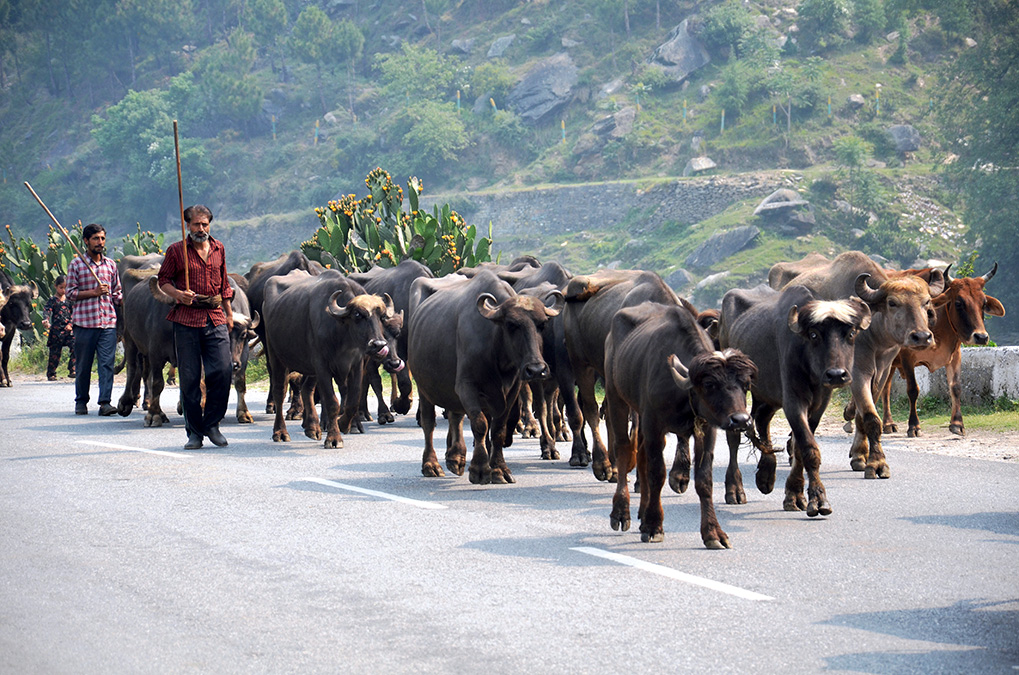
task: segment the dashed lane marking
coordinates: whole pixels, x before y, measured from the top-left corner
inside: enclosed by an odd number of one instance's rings
[[[588,547],[572,547],[571,550],[598,557],[653,573],[663,576],[746,599],[758,601],[768,601],[775,598],[712,580],[681,572],[671,568],[596,548]]]
[[[325,479],[310,477],[299,479],[310,483],[311,482],[326,486],[349,491],[398,502],[424,509],[439,510],[448,508],[447,506],[440,504],[418,500],[341,483]]]
[[[77,442],[81,444],[132,451],[178,458],[190,458],[194,456],[192,455],[167,451],[154,450],[97,441],[86,441],[82,440]]]

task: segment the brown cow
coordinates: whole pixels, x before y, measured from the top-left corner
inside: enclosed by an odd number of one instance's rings
[[[862,252],[852,251],[843,254],[811,271],[796,276],[790,283],[809,287],[820,299],[831,300],[847,299],[856,294],[870,306],[872,313],[871,328],[859,335],[855,343],[852,382],[853,401],[856,409],[856,432],[850,453],[852,470],[864,471],[866,478],[889,478],[890,472],[880,442],[883,426],[876,409],[875,401],[890,374],[891,364],[900,349],[926,348],[934,342],[930,324],[934,316],[933,299],[944,289],[944,276],[940,270],[930,270],[928,281],[922,276],[909,275],[894,279]],[[776,279],[775,267],[768,279]]]
[[[615,313],[605,347],[606,417],[610,450],[616,461],[617,484],[610,521],[613,529],[629,529],[630,521],[627,473],[636,465],[641,488],[639,516],[642,542],[660,542],[663,538],[663,512],[660,495],[667,476],[663,454],[667,432],[676,433],[679,446],[686,448],[690,437],[694,437],[695,489],[701,505],[701,538],[707,549],[730,548],[729,539],[718,523],[712,501],[712,471],[715,428],[744,430],[751,419],[746,410],[746,394],[757,371],[751,360],[737,350],[715,351],[710,338],[696,323],[696,317],[682,306],[645,303]],[[635,434],[629,431],[630,412],[637,413],[639,420]]]
[[[984,293],[984,286],[997,272],[997,262],[984,276],[969,278],[953,278],[945,271],[947,285],[943,293],[935,299],[934,345],[926,349],[901,351],[892,365],[906,381],[910,407],[907,435],[912,438],[920,435],[920,425],[916,405],[919,392],[914,371],[917,366],[924,365],[931,373],[945,367],[952,410],[949,429],[952,434],[966,435],[961,412],[961,345],[986,345],[990,340],[983,321],[983,315],[1005,316],[1005,309],[1000,301]],[[890,377],[882,394],[885,432],[896,430],[890,411]],[[912,270],[906,272],[921,272]]]

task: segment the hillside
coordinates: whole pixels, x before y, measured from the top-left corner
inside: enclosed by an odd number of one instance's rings
[[[402,181],[414,174],[424,179],[427,195],[447,201],[467,215],[488,195],[630,180],[642,187],[680,181],[690,159],[709,156],[716,166],[698,177],[786,171],[779,180],[811,202],[815,225],[800,232],[763,230],[752,246],[721,262],[688,270],[694,283],[724,271],[731,274],[708,299],[732,284],[754,281],[774,258],[857,247],[905,266],[921,258],[974,263],[978,274],[991,261],[966,234],[962,200],[944,176],[950,156],[941,106],[944,69],[976,47],[981,16],[963,22],[955,9],[968,3],[888,0],[767,0],[703,2],[509,1],[337,2],[253,1],[240,10],[228,3],[181,3],[181,11],[151,8],[136,16],[115,12],[112,0],[85,16],[77,4],[56,3],[53,17],[14,11],[0,26],[5,36],[0,72],[0,152],[4,175],[0,203],[15,231],[39,236],[49,223],[20,183],[29,180],[63,221],[102,221],[115,236],[142,227],[171,233],[179,224],[170,119],[180,120],[185,200],[209,203],[223,232],[235,227],[244,238],[264,227],[296,247],[317,225],[312,209],[341,194],[358,192],[368,171],[381,165]],[[635,208],[601,223],[592,200],[558,204],[554,219],[568,220],[572,210],[586,225],[554,235],[505,238],[494,228],[495,250],[557,258],[580,269],[613,263],[651,268],[668,277],[713,232],[755,223],[752,213],[764,195],[754,194],[696,221],[682,215],[647,217],[659,207]],[[898,152],[887,129],[908,124],[920,140],[916,149]],[[676,66],[677,49],[697,67]],[[537,77],[537,91],[520,91]],[[676,35],[691,41],[676,48]]]

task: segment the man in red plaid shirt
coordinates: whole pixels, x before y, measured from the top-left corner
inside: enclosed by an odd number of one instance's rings
[[[186,208],[183,215],[189,230],[186,240],[172,244],[168,249],[158,275],[160,289],[177,302],[167,317],[173,324],[182,406],[188,438],[184,449],[200,449],[206,436],[218,447],[229,444],[218,428],[226,412],[232,375],[229,334],[233,326],[231,303],[233,291],[228,282],[224,245],[210,236],[211,211],[202,204]],[[206,396],[204,410],[202,404],[200,383],[203,366],[205,374]],[[185,284],[185,268],[188,274]]]
[[[74,305],[72,311],[75,359],[77,371],[75,382],[75,414],[88,415],[89,388],[93,361],[98,355],[99,415],[108,416],[117,411],[111,404],[116,344],[116,307],[122,303],[122,290],[116,263],[104,255],[106,235],[103,225],[93,223],[84,227],[82,235],[88,257],[76,256],[69,265],[66,282],[66,296]]]

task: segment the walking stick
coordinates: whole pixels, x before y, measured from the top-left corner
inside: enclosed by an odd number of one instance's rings
[[[185,291],[189,290],[189,281],[187,251],[187,235],[184,214],[184,209],[182,191],[181,167],[178,134],[178,124],[177,120],[173,120],[174,137],[178,186],[179,204],[181,218],[182,240],[184,248],[184,271]]]
[[[71,245],[78,256],[86,263],[86,267],[100,286],[102,283],[99,278],[94,269],[89,265],[86,257],[75,244],[73,239],[65,228],[59,222],[34,190],[27,180],[24,184],[53,221]]]

